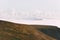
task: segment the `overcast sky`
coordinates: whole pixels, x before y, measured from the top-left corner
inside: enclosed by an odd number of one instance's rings
[[[14,17],[12,18],[16,17],[17,19],[22,18],[53,18],[60,19],[60,0],[0,0],[0,18],[7,18],[8,17],[9,18],[12,17],[10,18]],[[6,12],[6,10],[7,10],[7,11]],[[14,10],[14,11],[13,12],[13,10]],[[14,13],[16,14],[13,14]],[[8,15],[9,16],[7,16],[7,15]]]

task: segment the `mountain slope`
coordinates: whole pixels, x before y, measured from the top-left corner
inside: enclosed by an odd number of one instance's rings
[[[39,31],[33,27],[28,25],[21,24],[11,23],[13,22],[4,21],[0,20],[0,40],[57,40],[51,37],[46,35],[40,31]]]
[[[40,31],[44,33],[45,33],[45,34],[57,39],[58,40],[60,40],[60,28],[55,27],[57,26],[45,25],[30,25],[32,26],[39,30]]]

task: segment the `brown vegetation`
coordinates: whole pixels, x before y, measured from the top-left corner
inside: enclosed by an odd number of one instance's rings
[[[0,40],[57,40],[53,38],[48,36],[49,35],[46,35],[43,33],[34,28],[34,27],[27,25],[14,23],[6,21],[4,21],[0,20]]]

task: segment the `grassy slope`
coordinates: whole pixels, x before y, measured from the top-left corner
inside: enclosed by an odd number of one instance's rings
[[[11,23],[13,22],[4,21],[0,20],[0,40],[55,40],[55,39],[51,37],[46,35],[40,31],[39,31],[33,27],[28,25],[21,24]]]
[[[52,37],[58,39],[56,40],[60,40],[60,29],[55,26],[47,25],[30,25],[32,26],[39,30],[40,31],[41,31],[46,34]]]

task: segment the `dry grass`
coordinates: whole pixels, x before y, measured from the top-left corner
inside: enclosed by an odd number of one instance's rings
[[[48,36],[49,35],[46,35],[43,33],[37,30],[33,27],[28,25],[21,24],[11,23],[13,22],[4,21],[0,20],[0,40],[57,40],[53,38]]]

